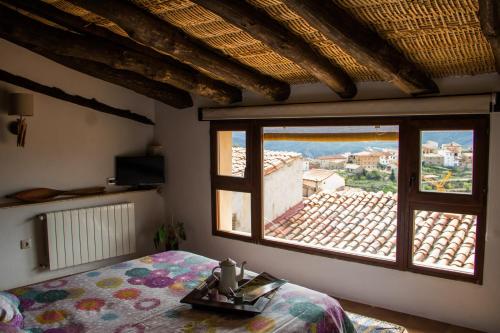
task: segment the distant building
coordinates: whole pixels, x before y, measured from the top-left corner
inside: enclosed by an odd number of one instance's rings
[[[336,155],[322,156],[317,158],[318,161],[319,159],[319,168],[324,169],[343,169],[348,160],[347,156],[339,154],[340,155]]]
[[[360,166],[360,165],[352,163],[347,163],[344,168],[347,171],[352,173],[359,174],[363,172],[363,167]]]
[[[349,156],[349,163],[357,164],[363,168],[368,170],[372,170],[377,169],[379,161],[381,154],[381,152],[364,151],[362,152],[356,153]]]
[[[313,159],[309,158],[307,159],[308,163],[308,169],[312,169],[319,168],[321,167],[319,159]]]
[[[439,155],[443,156],[443,166],[452,168],[457,167],[461,165],[461,158],[460,153],[458,153],[452,150],[442,149],[438,151]]]
[[[303,196],[308,197],[314,194],[325,190],[332,191],[343,190],[345,186],[345,179],[341,176],[331,170],[321,169],[313,169],[304,173],[303,178]]]
[[[452,143],[444,144],[441,147],[442,150],[446,150],[451,152],[457,154],[457,156],[462,153],[462,146],[459,144],[455,142],[450,142]]]
[[[443,166],[444,164],[444,156],[436,153],[424,153],[422,156],[422,161],[424,164],[431,165]]]
[[[421,149],[422,149],[422,153],[425,154],[437,153],[438,147],[438,143],[430,140],[429,139],[426,143],[422,144]]]
[[[467,169],[472,169],[473,165],[473,153],[468,151],[462,153],[462,158],[461,162],[462,164],[461,166]]]
[[[379,161],[378,163],[382,166],[387,169],[391,169],[397,167],[398,163],[398,152],[395,150],[385,150],[380,153]]]

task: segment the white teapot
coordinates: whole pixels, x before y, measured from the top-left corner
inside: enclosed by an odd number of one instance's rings
[[[246,260],[242,262],[239,274],[236,276],[236,262],[230,258],[226,258],[225,260],[221,261],[217,267],[213,268],[212,273],[215,279],[219,281],[218,287],[218,291],[223,294],[229,294],[231,288],[234,292],[238,287],[238,283],[244,276],[244,265],[246,264]],[[221,272],[218,274],[214,271],[218,269],[220,268]]]

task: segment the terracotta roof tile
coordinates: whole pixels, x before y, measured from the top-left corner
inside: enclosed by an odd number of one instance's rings
[[[266,225],[266,235],[329,248],[362,253],[370,253],[374,255],[395,258],[396,252],[397,212],[397,195],[389,193],[346,190],[335,192],[324,191],[311,196],[274,221]],[[413,247],[415,264],[445,265],[452,268],[472,270],[474,266],[474,258],[476,227],[476,217],[469,215],[422,211],[417,211],[415,215],[415,226]]]
[[[276,151],[264,150],[264,174],[267,175],[277,170],[296,159],[303,157],[300,153],[292,152]],[[232,147],[232,175],[242,177],[246,166],[246,148],[238,147]]]

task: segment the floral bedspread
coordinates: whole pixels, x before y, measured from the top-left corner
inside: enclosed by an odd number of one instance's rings
[[[218,263],[211,259],[183,251],[169,251],[118,264],[97,270],[30,286],[15,289],[11,291],[20,298],[23,314],[25,318],[24,328],[34,333],[51,333],[110,332],[114,333],[169,332],[309,332],[313,333],[330,332],[355,332],[351,322],[336,300],[324,294],[289,283],[282,286],[262,314],[252,317],[242,317],[237,315],[192,309],[190,305],[183,304],[178,301],[211,274],[212,269]]]

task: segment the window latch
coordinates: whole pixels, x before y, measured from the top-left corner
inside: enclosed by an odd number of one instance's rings
[[[414,173],[410,176],[409,181],[409,187],[412,188],[413,188],[414,185],[416,181],[416,176]]]

